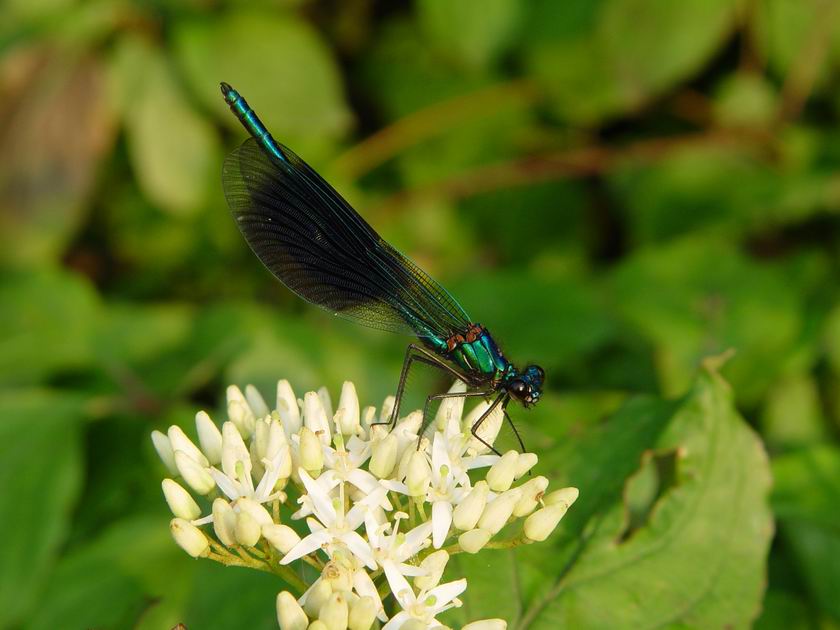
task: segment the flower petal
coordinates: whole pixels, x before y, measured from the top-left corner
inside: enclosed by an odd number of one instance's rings
[[[430,590],[423,599],[427,599],[433,596],[435,604],[430,607],[437,613],[464,591],[467,587],[467,580],[463,578],[458,580],[440,585]]]
[[[408,613],[404,611],[402,611],[393,617],[383,626],[382,630],[398,630],[408,621],[410,617]]]
[[[327,530],[322,530],[310,534],[304,538],[296,545],[280,560],[280,564],[288,564],[321,548],[326,543],[330,541],[332,537]]]
[[[453,511],[452,504],[447,501],[435,501],[432,507],[433,539],[433,545],[437,550],[443,545],[449,532],[452,521],[452,513]]]
[[[342,534],[338,537],[356,557],[372,570],[377,569],[377,564],[370,546],[356,531],[350,531]]]
[[[337,518],[336,512],[331,499],[326,490],[311,477],[303,468],[299,468],[299,475],[312,502],[313,511],[318,518],[325,526],[330,527],[335,525]]]
[[[395,563],[389,560],[382,562],[382,567],[391,590],[400,605],[404,610],[416,603],[416,597],[413,590]]]
[[[433,522],[427,521],[408,532],[405,537],[405,540],[398,550],[400,559],[405,560],[417,554],[424,546],[424,544],[432,533],[433,527]]]
[[[232,501],[242,496],[239,484],[226,475],[222,472],[215,468],[208,469],[209,473],[220,490]]]
[[[388,617],[385,613],[383,604],[377,589],[368,572],[363,569],[357,569],[353,575],[353,580],[354,588],[358,595],[362,597],[368,596],[373,598],[377,606],[377,616],[381,621],[385,621]]]

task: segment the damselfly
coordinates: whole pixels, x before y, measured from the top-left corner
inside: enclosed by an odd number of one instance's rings
[[[466,383],[467,392],[433,394],[426,398],[422,428],[426,427],[432,402],[453,397],[482,397],[493,402],[472,426],[472,434],[495,452],[476,432],[484,421],[499,405],[509,422],[506,406],[513,399],[527,407],[540,400],[545,372],[535,364],[520,370],[507,360],[486,328],[472,321],[448,292],[410,260],[382,239],[362,217],[320,176],[288,148],[275,141],[246,101],[227,83],[220,84],[224,98],[251,136],[225,160],[223,174],[225,196],[238,226],[254,253],[274,276],[300,297],[334,314],[373,328],[414,335],[421,342],[408,345],[398,385],[389,423],[392,427],[398,418],[408,373],[415,362],[433,366]],[[521,438],[510,421],[522,449]]]

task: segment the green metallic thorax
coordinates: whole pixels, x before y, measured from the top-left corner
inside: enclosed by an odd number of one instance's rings
[[[490,335],[485,332],[474,341],[461,343],[448,354],[448,358],[468,373],[484,375],[498,381],[510,369],[511,365],[503,355]]]

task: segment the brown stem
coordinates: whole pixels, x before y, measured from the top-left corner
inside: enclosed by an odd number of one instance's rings
[[[357,179],[411,146],[469,120],[490,115],[506,107],[531,103],[537,97],[537,90],[526,80],[518,80],[494,85],[432,105],[403,117],[360,142],[338,157],[333,164],[335,171],[347,178]]]

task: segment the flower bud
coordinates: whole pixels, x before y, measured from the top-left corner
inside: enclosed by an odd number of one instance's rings
[[[537,506],[545,490],[548,486],[548,479],[543,476],[538,476],[519,486],[522,494],[513,511],[513,516],[518,518],[523,517],[531,513]]]
[[[373,597],[367,596],[361,597],[351,604],[348,619],[348,630],[370,630],[375,620],[377,611],[377,606]]]
[[[440,549],[427,556],[421,563],[420,567],[428,573],[414,578],[414,585],[421,590],[427,590],[433,588],[439,583],[444,571],[449,558],[449,554],[446,550]]]
[[[395,396],[387,396],[384,400],[382,406],[380,410],[379,422],[389,422],[395,405]]]
[[[208,541],[204,534],[195,526],[190,523],[185,519],[176,517],[170,521],[170,531],[176,543],[185,551],[194,558],[202,557],[208,555],[210,550]]]
[[[565,501],[559,501],[543,508],[533,513],[526,519],[523,530],[526,537],[530,540],[538,542],[544,541],[554,530],[565,514],[571,504]]]
[[[437,430],[445,432],[451,419],[460,421],[463,413],[464,404],[466,399],[460,396],[455,396],[442,399],[435,417],[435,425]],[[456,380],[448,391],[449,394],[466,392],[466,384],[459,380]]]
[[[341,550],[336,550],[333,560],[327,563],[322,571],[321,578],[329,583],[333,593],[344,591],[351,591],[353,586],[353,577],[351,569],[349,568],[352,561],[341,554]]]
[[[175,463],[178,471],[186,483],[196,492],[203,495],[208,494],[215,486],[213,479],[205,467],[199,464],[192,458],[180,450],[175,452]]]
[[[269,415],[270,411],[264,399],[256,387],[250,384],[247,384],[245,390],[245,397],[256,419],[263,418]]]
[[[506,630],[507,626],[507,622],[501,619],[487,619],[473,622],[463,626],[461,630]]]
[[[430,466],[424,453],[419,451],[414,451],[411,456],[408,465],[408,469],[406,477],[406,484],[408,488],[408,492],[411,497],[423,497],[425,496],[431,481],[431,471]]]
[[[300,443],[299,454],[300,464],[302,468],[311,474],[313,478],[317,477],[323,467],[324,462],[323,455],[322,444],[318,437],[308,426],[303,426],[300,432]]]
[[[170,440],[165,434],[155,429],[151,435],[153,445],[158,455],[165,466],[169,470],[171,474],[179,474],[175,464],[174,453]]]
[[[308,428],[318,437],[322,444],[329,445],[331,441],[331,432],[322,400],[316,392],[306,392],[304,399],[304,408],[303,410],[304,426]]]
[[[236,514],[231,506],[225,499],[218,498],[214,500],[212,507],[213,523],[215,533],[218,538],[224,545],[229,546],[236,544],[235,529],[237,518]]]
[[[393,433],[389,433],[386,437],[373,443],[371,458],[369,464],[369,469],[372,474],[381,479],[387,478],[393,470],[396,463],[398,444],[397,436]]]
[[[319,612],[318,619],[324,623],[328,630],[347,630],[349,612],[347,598],[343,592],[333,592],[327,601],[321,608]]]
[[[486,505],[488,493],[488,485],[486,481],[481,480],[472,488],[467,496],[455,508],[453,512],[453,523],[455,527],[461,530],[468,530],[475,527]]]
[[[297,400],[291,387],[287,380],[279,380],[277,386],[277,393],[276,406],[279,416],[287,435],[292,435],[297,434],[302,425]]]
[[[327,423],[329,424],[329,420],[334,416],[331,398],[329,391],[326,386],[321,386],[317,392],[318,396],[321,401],[325,414]]]
[[[233,479],[239,479],[243,475],[250,475],[252,470],[252,462],[250,453],[244,442],[239,428],[231,421],[224,423],[222,429],[222,445],[221,466],[225,474]],[[241,466],[241,470],[237,468]]]
[[[276,601],[277,619],[281,630],[306,630],[309,622],[305,613],[293,595],[287,591],[278,593]]]
[[[251,442],[250,451],[252,455],[252,459],[257,463],[266,457],[270,416],[264,418],[260,418],[255,421],[255,427]]]
[[[376,422],[376,409],[372,406],[367,406],[362,409],[360,422],[362,429],[362,433],[361,437],[370,439],[372,436],[370,432],[371,430],[371,425]]]
[[[237,386],[231,384],[226,391],[228,416],[243,437],[247,438],[252,434],[254,427],[256,418],[252,410],[245,397]]]
[[[499,495],[491,502],[487,505],[478,522],[478,527],[489,530],[491,534],[495,534],[505,526],[512,513],[515,506],[521,496],[521,492],[518,488],[514,488]]]
[[[222,450],[222,435],[218,428],[207,413],[203,411],[199,411],[196,415],[196,426],[199,442],[202,450],[211,465],[216,465],[220,463]]]
[[[171,445],[174,452],[181,451],[199,464],[205,467],[210,464],[205,456],[183,431],[178,425],[172,425],[168,431],[168,437]]]
[[[332,593],[331,587],[328,581],[324,580],[318,580],[308,592],[304,605],[304,609],[310,617],[317,617],[320,610],[327,602]]]
[[[519,455],[517,460],[514,478],[518,479],[533,468],[538,461],[538,456],[534,453],[526,452]]]
[[[398,422],[395,426],[394,432],[396,432],[401,440],[406,443],[406,446],[416,450],[416,446],[417,438],[422,426],[423,418],[422,412],[418,411],[414,411]]]
[[[328,626],[323,622],[319,620],[313,620],[310,624],[306,630],[329,630]]]
[[[261,450],[261,457],[272,459],[283,446],[288,444],[288,440],[281,420],[279,414],[275,411],[266,421],[267,430],[264,447]]]
[[[240,544],[247,547],[252,547],[256,545],[260,538],[261,534],[261,528],[256,519],[247,512],[242,511],[236,514],[236,522],[234,530],[236,541]]]
[[[271,523],[267,525],[262,525],[262,535],[271,545],[283,554],[287,554],[301,539],[299,535],[291,528],[282,524]]]
[[[504,417],[502,405],[497,405],[489,416],[483,420],[481,424],[477,430],[477,434],[487,443],[483,443],[474,436],[471,436],[467,446],[467,451],[471,450],[479,454],[485,453],[490,450],[485,444],[493,444],[501,428]],[[462,422],[463,431],[470,433],[475,422],[489,409],[491,403],[484,401],[475,406]]]
[[[240,512],[246,512],[258,523],[260,527],[274,523],[272,517],[263,505],[248,497],[239,497],[234,503],[234,508]]]
[[[463,533],[458,537],[458,542],[461,548],[466,552],[472,554],[476,553],[482,549],[492,537],[492,533],[486,529],[476,528]]]
[[[543,501],[546,506],[562,503],[569,507],[575,502],[579,495],[579,490],[574,487],[566,487],[552,492],[543,497]]]
[[[162,489],[167,503],[174,516],[190,521],[199,517],[201,513],[200,508],[188,492],[180,485],[172,479],[164,479],[162,482]]]
[[[352,382],[347,381],[343,383],[338,408],[335,415],[336,430],[344,435],[353,435],[361,433],[359,402],[355,388]]]
[[[509,450],[501,458],[492,465],[486,476],[486,478],[489,488],[495,492],[503,492],[509,489],[513,481],[516,470],[516,466],[519,455],[516,450]]]

